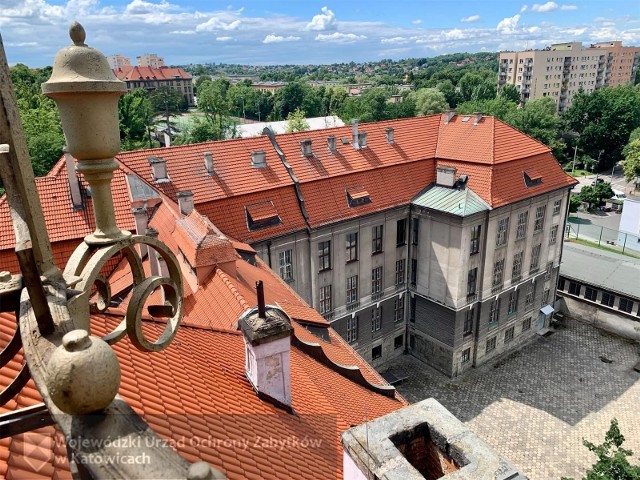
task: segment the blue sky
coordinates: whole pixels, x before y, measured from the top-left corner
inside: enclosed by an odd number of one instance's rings
[[[235,3],[193,0],[0,0],[0,31],[10,64],[23,63],[33,67],[50,65],[57,50],[69,43],[66,31],[71,20],[81,21],[87,32],[87,44],[101,50],[107,55],[120,53],[135,59],[136,54],[155,53],[164,56],[167,64],[183,64],[217,62],[251,64],[310,64],[375,60],[386,58],[429,57],[444,53],[513,50],[542,47],[556,42],[579,41],[586,43],[621,39],[625,45],[640,45],[640,8],[638,0],[579,0],[526,2],[514,0],[439,0],[367,0],[330,1],[296,0],[252,0]]]

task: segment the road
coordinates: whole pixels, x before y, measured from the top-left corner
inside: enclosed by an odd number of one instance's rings
[[[591,185],[596,178],[601,178],[606,182],[610,182],[613,189],[623,191],[627,196],[634,193],[634,182],[627,182],[623,174],[623,170],[621,166],[616,165],[608,174],[604,173],[594,174],[583,177],[576,178],[580,183],[574,188],[573,192],[578,193],[584,185]],[[610,175],[612,171],[614,175]],[[640,193],[636,191],[636,194]]]

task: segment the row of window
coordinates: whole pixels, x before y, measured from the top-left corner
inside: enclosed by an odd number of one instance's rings
[[[517,315],[519,302],[520,290],[514,289],[509,294],[507,310],[507,319]],[[498,297],[491,302],[488,322],[489,326],[494,326],[498,324],[501,307],[502,298]],[[525,297],[525,311],[532,309],[534,303],[536,286],[536,282],[534,281],[528,286]],[[550,289],[545,289],[541,301],[541,307],[549,303]]]
[[[599,291],[601,293],[599,303],[608,307],[615,308],[616,302],[617,301],[617,309],[627,313],[633,313],[634,306],[635,302],[631,299],[623,296],[617,296],[613,293],[588,286],[573,281],[569,281],[568,289],[568,293],[577,296],[581,296],[583,286],[584,288],[583,298],[597,303]],[[565,290],[566,282],[564,278],[561,278],[559,285],[559,290]],[[640,316],[640,308],[638,308],[637,315]]]
[[[346,323],[346,338],[349,343],[355,343],[358,339],[359,315],[348,316]],[[382,328],[382,311],[383,307],[381,304],[380,306],[371,308],[371,333],[379,332]],[[401,322],[404,318],[404,301],[401,297],[394,300],[394,322]]]
[[[485,352],[487,354],[495,350],[497,345],[497,336],[493,336],[488,338],[486,343]],[[505,330],[504,335],[504,343],[506,344],[510,342],[514,339],[515,330],[515,326],[511,326]],[[531,317],[528,317],[523,320],[521,327],[521,332],[525,332],[531,329]],[[471,357],[471,349],[470,347],[462,351],[462,363],[466,363],[470,361]]]
[[[382,357],[382,345],[378,345],[378,346],[372,348],[371,353],[373,361]],[[404,337],[403,335],[399,335],[394,338],[394,349],[396,350],[403,347],[404,343]]]

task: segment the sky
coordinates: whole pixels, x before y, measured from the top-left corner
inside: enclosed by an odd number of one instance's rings
[[[247,0],[236,3],[196,0],[0,0],[0,29],[9,64],[24,63],[31,67],[51,65],[56,52],[70,42],[67,31],[69,25],[74,19],[83,24],[87,33],[87,44],[101,50],[105,55],[120,54],[130,57],[134,64],[136,55],[155,53],[163,57],[168,65],[205,63],[270,64],[322,64],[436,56],[444,53],[516,50],[542,48],[553,43],[576,41],[587,43],[621,39],[624,45],[640,45],[640,3],[636,0],[575,0],[526,3],[516,0],[396,0],[343,0],[339,1],[289,0]]]

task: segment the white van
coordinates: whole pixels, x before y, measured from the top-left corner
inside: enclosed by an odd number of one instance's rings
[[[614,189],[612,189],[613,193],[612,199],[617,199],[622,200],[626,198],[626,195],[622,191]]]

